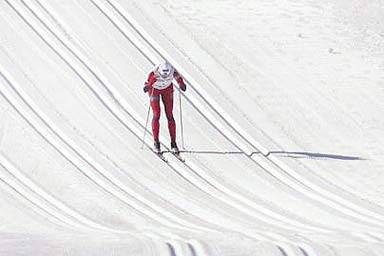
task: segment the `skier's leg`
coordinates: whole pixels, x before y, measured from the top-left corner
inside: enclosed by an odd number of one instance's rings
[[[160,124],[159,122],[161,110],[160,107],[160,95],[156,94],[150,96],[150,104],[153,112],[152,125],[152,129],[154,141],[157,142],[159,141],[159,132]]]
[[[168,121],[168,128],[171,140],[171,142],[175,142],[176,140],[176,125],[175,120],[173,116],[173,90],[170,90],[169,92],[162,94],[162,99],[164,104],[166,116]]]

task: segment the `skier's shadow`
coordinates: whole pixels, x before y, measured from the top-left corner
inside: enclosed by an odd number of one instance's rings
[[[301,159],[305,159],[332,160],[342,160],[346,161],[361,160],[366,160],[368,159],[357,156],[353,156],[333,154],[324,153],[308,152],[285,151],[271,151],[264,156],[268,157],[274,155],[280,157],[284,157]],[[199,154],[207,154],[226,155],[230,155],[245,154],[244,152],[238,151],[224,151],[204,150],[180,150],[180,153]],[[257,154],[261,154],[261,152],[252,152],[249,156]]]
[[[280,151],[270,151],[268,155],[274,155],[282,157],[296,158],[300,158],[319,159],[324,159],[343,160],[347,160],[351,161],[356,160],[366,160],[368,159],[357,156],[338,155],[336,154],[319,153],[309,152],[300,152]]]

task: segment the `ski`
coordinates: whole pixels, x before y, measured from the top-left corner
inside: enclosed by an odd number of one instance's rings
[[[157,156],[166,163],[168,163],[168,159],[166,159],[163,155],[163,153],[156,153]]]
[[[173,152],[171,151],[172,154],[179,160],[184,163],[185,163],[185,159],[181,156],[179,152]]]
[[[168,159],[164,157],[163,152],[157,152],[153,150],[152,150],[160,159],[166,163],[168,163]]]

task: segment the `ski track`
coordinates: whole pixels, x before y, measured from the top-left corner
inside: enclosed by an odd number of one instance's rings
[[[33,26],[32,24],[33,29],[36,31],[37,31],[37,26]],[[56,127],[55,131],[56,135],[58,133],[57,130],[58,130]],[[22,15],[22,16],[24,20],[26,19],[25,15]],[[72,145],[71,145],[72,150],[73,148],[74,147],[76,146]],[[67,141],[70,139],[66,139],[63,141]],[[257,236],[258,239],[260,239],[260,236]],[[48,39],[44,39],[45,42],[46,41]],[[65,135],[61,135],[62,138]],[[282,237],[280,238],[284,239],[286,238]],[[24,95],[24,99],[26,96],[27,95]],[[54,49],[57,53],[57,50],[55,50],[56,48]],[[41,112],[40,115],[41,116],[42,116]],[[47,122],[46,118],[45,121],[46,122]],[[269,239],[263,238],[267,240]],[[43,136],[46,137],[46,136],[47,135]],[[60,150],[61,152],[63,151],[61,150]],[[288,249],[287,249],[288,251],[290,250]],[[79,150],[78,148],[77,150]],[[282,244],[281,246],[283,246]]]
[[[201,189],[205,191],[207,190],[203,188],[201,188],[202,187],[198,185],[197,182],[193,182],[193,184],[197,184],[196,186],[200,187]],[[187,178],[188,181],[193,180],[193,177],[189,177],[190,178]],[[190,169],[193,171],[191,172],[196,172],[193,170],[197,168],[195,168]],[[211,193],[210,194],[214,192],[211,192],[207,191],[207,193]],[[114,95],[116,95],[116,92],[113,92]],[[210,180],[208,179],[210,178],[206,179],[204,180]],[[188,172],[185,173],[188,175]],[[189,168],[191,168],[190,166]],[[273,216],[273,213],[272,214]],[[300,223],[299,224],[300,226]]]
[[[81,171],[85,173],[90,179],[94,181],[107,191],[123,201],[131,205],[136,209],[141,210],[145,216],[150,217],[150,216],[158,221],[175,228],[179,228],[178,226],[169,221],[163,217],[157,217],[151,212],[155,212],[157,207],[153,205],[151,211],[145,210],[140,206],[136,203],[130,202],[127,196],[122,195],[115,189],[108,185],[103,181],[99,180],[92,173],[87,171],[88,168],[81,163],[78,162],[74,157],[70,156],[68,151],[61,146],[59,144],[48,132],[42,131],[44,128],[36,124],[36,123],[31,116],[26,117],[24,111],[14,105],[15,100],[9,100],[9,94],[6,98],[11,104],[27,121],[36,131],[54,147],[66,158],[72,163]],[[65,144],[69,144],[68,139],[62,139],[66,136],[56,127],[56,129],[52,128],[53,124],[49,125],[49,119],[42,114],[42,112],[38,110],[36,106],[32,107],[34,105],[29,99],[29,103],[26,103],[35,113],[39,118],[43,118],[43,122],[53,130],[55,134],[61,138]],[[11,83],[9,76],[4,75],[5,71],[1,68],[1,75],[7,80],[20,95],[20,87],[16,90],[15,87],[15,82]],[[121,231],[113,229],[102,227],[98,224],[97,228],[103,230],[107,230],[116,233],[121,233],[126,234],[126,231]],[[73,144],[68,146],[73,150],[77,146]],[[27,99],[27,95],[25,93],[21,93],[24,96],[23,99]],[[144,202],[148,200],[142,199],[138,199],[139,202]],[[175,219],[175,218],[166,214],[171,219]],[[93,224],[91,225],[95,227],[97,225]],[[174,242],[170,242],[170,244],[174,244]],[[209,229],[202,229],[206,231]],[[185,222],[182,219],[181,222]],[[87,222],[90,223],[89,219]],[[165,240],[164,238],[161,240]],[[158,211],[161,212],[162,210]]]
[[[85,232],[88,231],[102,233],[108,233],[138,236],[137,234],[130,231],[120,230],[107,227],[88,219],[62,203],[40,188],[19,171],[4,156],[0,154],[0,165],[11,175],[14,180],[11,179],[0,172],[0,180],[6,184],[20,195],[27,201],[33,204],[38,210],[42,211],[43,216],[48,216],[48,219],[53,218],[52,222],[61,222],[57,225],[63,226],[68,229]],[[168,244],[171,250],[180,252],[175,255],[184,255],[180,250],[181,246],[186,240],[175,235],[164,236],[163,234],[158,234],[150,233],[145,235]],[[29,121],[30,119],[25,118],[25,111],[24,115],[17,106],[10,101],[10,97],[5,95],[4,91],[0,91],[2,95],[27,121],[43,138],[47,139],[47,135],[43,133],[40,133],[40,130],[34,126],[33,121]],[[3,77],[2,71],[0,73]]]
[[[216,182],[211,178],[209,177],[204,173],[200,171],[198,173],[198,174],[203,180],[207,181],[212,184],[213,183],[223,191],[225,191],[230,195],[234,195],[233,197],[237,198],[241,197],[239,201],[244,201],[249,202],[249,200],[243,198],[236,194],[230,191],[228,193],[228,189],[224,188],[220,184]],[[106,15],[106,9],[101,7],[101,3],[96,6]],[[127,36],[127,40],[128,39],[132,42],[136,42],[135,45],[137,45],[138,40],[135,40],[130,37]],[[112,21],[117,27],[117,22],[115,22],[115,20],[109,16],[108,15],[108,19]],[[118,27],[119,31],[122,31],[126,36],[127,34],[124,29],[125,28]],[[196,172],[196,170],[199,170],[197,167],[191,168],[190,166],[192,172]],[[148,60],[152,62],[152,65],[154,62],[150,59],[147,57],[149,56],[145,56]],[[140,52],[147,52],[146,50],[142,50],[140,47]],[[269,212],[268,214],[274,215]],[[257,207],[255,208],[261,208],[259,207],[255,206]],[[200,113],[202,114],[201,110]],[[249,205],[252,205],[252,201],[251,204]],[[209,118],[208,121],[210,121]],[[280,215],[278,218],[280,217],[281,219]],[[265,209],[260,209],[263,210]]]
[[[274,156],[268,154],[266,150],[257,143],[231,120],[225,113],[208,95],[204,94],[204,90],[182,67],[153,40],[129,15],[128,13],[123,11],[122,7],[116,7],[116,1],[110,0],[109,2],[127,22],[131,26],[142,36],[149,46],[153,48],[159,55],[171,61],[187,80],[192,88],[196,87],[195,91],[199,94],[202,100],[206,102],[215,113],[232,129],[232,133],[236,133],[253,148],[250,150],[243,143],[239,143],[234,140],[231,141],[237,148],[276,178],[280,180],[287,185],[306,195],[327,205],[344,213],[361,220],[364,223],[370,223],[382,226],[383,216],[360,207],[351,203],[336,195],[332,194],[301,176]],[[216,129],[228,139],[233,138],[225,128],[221,125],[219,121],[212,121],[213,116],[206,116],[207,109],[197,109],[203,104],[194,104],[192,100],[189,100],[188,96],[184,96]],[[155,64],[157,59],[150,58],[153,54],[145,57],[152,63]],[[255,150],[263,153],[263,157],[252,154]],[[146,46],[135,44],[143,52],[147,52],[142,49]],[[131,38],[131,42],[140,42]],[[120,26],[119,31],[125,31]],[[370,220],[373,218],[377,219],[377,221]],[[114,22],[115,26],[119,22]],[[110,21],[113,18],[109,17]],[[316,191],[312,192],[313,188]],[[301,185],[300,187],[296,183]]]
[[[124,191],[130,191],[134,195],[140,198],[138,201],[145,202],[147,200],[138,195],[125,186],[125,185],[118,181],[112,176],[101,166],[85,152],[73,141],[62,132],[59,128],[49,121],[49,118],[44,115],[41,110],[37,110],[37,106],[32,107],[32,101],[28,99],[28,105],[36,112],[39,117],[43,119],[45,124],[71,149],[75,152],[86,162],[92,167],[100,172],[104,178],[109,179],[111,183],[118,184],[120,188]],[[80,77],[82,77],[83,81],[86,81],[90,83],[91,79],[87,79],[84,73],[80,75],[79,73]],[[66,59],[68,64],[72,66],[74,64],[68,59]],[[27,99],[28,96],[23,92],[23,99]],[[80,163],[75,165],[78,167],[84,166]],[[67,152],[63,149],[59,151],[63,154],[62,152]],[[44,134],[43,137],[48,138],[47,134]],[[88,168],[84,167],[79,169],[85,170]],[[77,71],[81,70],[81,68],[77,67]],[[56,53],[58,48],[54,48]],[[102,185],[103,188],[108,186]],[[18,92],[20,92],[20,88],[19,86]],[[91,175],[87,177],[92,177],[92,173]],[[75,160],[70,162],[76,162]],[[139,209],[142,207],[136,207]],[[155,211],[156,207],[153,208]],[[70,159],[74,159],[69,157],[68,157]],[[98,182],[101,184],[103,182]],[[146,203],[150,204],[149,202]]]
[[[288,170],[288,175],[300,183],[302,183],[304,187],[311,190],[314,185],[315,190],[319,190],[319,195],[313,194],[311,199],[316,199],[328,205],[330,205],[344,213],[361,220],[365,223],[371,222],[375,228],[375,225],[382,225],[382,222],[372,222],[371,219],[374,216],[382,220],[382,216],[355,205],[321,188],[307,180],[304,177],[300,176],[274,156],[268,155],[263,155],[274,165],[279,168],[286,174]],[[250,155],[246,151],[241,149],[243,153],[250,157],[258,163],[261,163],[263,168],[268,171],[269,170],[277,175],[281,181],[282,177],[286,184],[291,185],[295,189],[304,194],[308,194],[308,191],[295,185],[293,185],[291,181],[282,176],[274,169],[264,162],[265,159],[254,159],[260,156],[254,156],[252,152]],[[172,58],[164,52],[160,52],[157,47],[152,46],[157,44],[155,41],[149,42],[147,36],[145,39],[147,43],[157,51],[160,56],[165,56],[168,60],[172,60]],[[227,118],[220,115],[224,111],[217,111],[215,108],[215,112],[229,125],[230,125],[234,132],[238,132],[239,131],[227,122]],[[376,231],[375,235],[369,233],[368,236],[374,237],[375,242],[376,240],[383,241],[376,236],[382,237],[383,236]],[[328,198],[334,199],[334,200],[348,205],[344,208],[340,208],[339,204],[333,202]],[[141,29],[137,29],[135,26],[135,29],[141,36],[147,34]],[[372,242],[372,239],[367,239],[366,234],[355,234]],[[127,22],[131,25],[136,23],[131,21]],[[206,101],[206,95],[200,95]],[[246,137],[245,139],[248,143],[252,144]],[[360,210],[364,214],[355,213]],[[177,63],[173,61],[172,62],[177,68]],[[201,104],[194,104],[190,102],[195,107]],[[205,116],[209,122],[211,122],[210,118]],[[179,66],[177,70],[183,70]],[[221,132],[216,125],[213,125]],[[371,216],[364,216],[365,213]],[[187,72],[183,72],[184,77]],[[203,91],[200,86],[200,90],[195,91]],[[126,18],[126,12],[123,16]],[[204,115],[202,111],[198,112]],[[325,201],[322,196],[326,197]],[[120,27],[119,31],[123,31]],[[208,103],[212,108],[212,104]],[[253,147],[257,149],[257,145]],[[155,61],[149,60],[153,63]],[[242,134],[239,135],[244,138]],[[141,52],[145,52],[142,49]]]
[[[260,238],[259,235],[258,238]]]
[[[91,159],[90,157],[86,156],[86,152],[82,151],[75,143],[68,138],[65,139],[62,139],[64,143],[70,144],[72,149],[76,151],[80,156],[84,157],[90,161],[94,164],[90,166],[96,166],[100,169],[104,169],[96,164],[95,160]],[[140,131],[139,131],[135,128],[132,128],[132,126],[130,126],[130,122],[124,118],[123,117],[124,121],[119,121],[123,122],[126,127],[126,128],[130,129],[133,134],[137,135]],[[138,201],[145,202],[146,202],[152,206],[154,210],[159,207],[147,202],[149,201],[143,198],[135,192],[132,191],[130,192],[140,198]],[[108,103],[102,100],[104,106],[108,108],[112,114],[114,114],[118,119],[119,117],[120,116],[116,115],[117,110],[113,111],[108,107]],[[64,133],[57,128],[59,127],[51,128],[55,126],[51,126],[50,128],[54,130],[56,134],[62,134],[61,137],[62,138],[64,137]],[[107,176],[120,185],[120,187],[126,187],[125,185],[118,181],[108,174]],[[98,92],[93,91],[98,97],[102,94],[96,93]],[[176,217],[168,216],[166,216],[171,219]],[[209,229],[208,229],[204,229],[202,230],[209,231]],[[48,120],[47,116],[44,120]],[[184,222],[184,220],[180,220],[180,222]],[[136,132],[131,130],[136,129]],[[108,173],[104,170],[103,172],[104,173]],[[129,187],[124,189],[129,190]],[[96,87],[92,87],[93,90]],[[176,160],[174,163],[178,163]],[[166,211],[164,210],[160,210],[164,212]],[[27,97],[25,94],[23,95]],[[40,114],[41,118],[42,114]]]
[[[125,19],[129,25],[133,26],[140,36],[144,37],[149,46],[153,48],[159,55],[171,61],[180,72],[186,77],[189,84],[200,96],[202,100],[206,102],[209,107],[231,128],[233,133],[236,133],[254,149],[250,151],[243,143],[239,144],[232,141],[243,153],[251,158],[266,170],[274,174],[274,177],[282,180],[285,184],[289,185],[304,194],[308,192],[313,195],[314,199],[321,200],[325,199],[328,204],[334,208],[351,215],[364,221],[376,225],[383,226],[384,217],[378,213],[365,209],[346,200],[336,195],[331,193],[311,182],[293,170],[276,157],[268,154],[267,150],[261,146],[236,124],[235,121],[226,115],[224,110],[220,108],[218,104],[208,95],[204,93],[203,87],[198,84],[168,53],[162,50],[161,46],[148,35],[143,28],[132,19],[127,12],[123,11],[122,7],[116,8]],[[260,151],[264,156],[255,155],[249,152]],[[297,187],[291,180],[293,180],[302,185],[304,188]],[[214,127],[221,132],[223,130],[221,126]],[[193,104],[196,109],[202,104]],[[207,108],[200,111],[200,113],[206,113]],[[212,116],[204,116],[209,120]],[[343,206],[344,208],[337,207],[338,205]],[[156,61],[151,59],[152,64]],[[281,175],[282,171],[286,176]],[[371,221],[372,218],[378,221]],[[117,2],[113,0],[107,2]],[[183,97],[188,99],[188,95]],[[322,197],[317,196],[315,192]],[[216,124],[220,123],[217,120]],[[230,136],[225,137],[230,139]]]
[[[335,210],[352,220],[371,228],[375,232],[357,233],[355,235],[366,241],[382,241],[382,234],[376,230],[377,226],[383,227],[383,216],[371,210],[363,208],[318,186],[286,165],[278,158],[269,154],[267,150],[248,134],[229,116],[220,107],[186,71],[145,32],[115,0],[106,1],[112,7],[113,11],[98,0],[90,0],[142,54],[152,65],[158,61],[158,56],[167,58],[185,77],[190,88],[199,95],[199,99],[184,95],[185,99],[221,134],[257,166],[263,169],[276,179],[298,192]],[[4,97],[35,130],[65,158],[88,177],[105,190],[145,215],[166,226],[176,229],[194,232],[218,232],[214,229],[206,228],[184,220],[148,200],[122,183],[106,170],[73,141],[46,116],[11,77],[4,68],[0,66],[0,73],[9,84],[29,110],[22,106],[7,89],[1,89],[0,92]],[[108,78],[83,54],[81,49],[69,40],[47,20],[37,6],[30,0],[21,1],[49,32],[44,31],[17,2],[5,1],[30,27],[84,82],[107,109],[114,116],[139,140],[143,130],[142,119],[138,115],[111,85]],[[267,223],[297,231],[307,230],[321,232],[331,232],[327,229],[306,225],[262,207],[250,199],[224,186],[211,177],[195,163],[188,160],[183,164],[172,156],[167,165],[191,184],[217,199],[248,215]],[[76,228],[106,231],[117,233],[126,233],[128,232],[105,227],[88,219],[65,205],[35,185],[18,171],[4,156],[0,155],[0,165],[16,179],[13,183],[6,177],[0,176],[1,180],[17,191],[43,211],[66,224]],[[317,255],[313,248],[307,243],[295,241],[288,237],[275,233],[248,234],[254,239],[269,241],[277,245],[283,255]],[[169,248],[170,255],[206,255],[206,251],[200,242],[173,234],[151,235],[165,242]],[[36,0],[37,4],[49,15],[55,16],[47,3]],[[130,25],[145,42],[146,46],[124,27]],[[106,96],[91,76],[111,94]],[[132,124],[126,116],[127,114],[137,125]],[[256,151],[261,152],[263,156],[252,154]],[[201,100],[209,107],[202,108]],[[149,138],[144,144],[150,148]],[[38,199],[32,196],[32,191],[38,195]],[[50,34],[58,40],[60,44],[51,38]],[[127,22],[120,22],[119,15]],[[94,175],[90,169],[95,171],[100,175]]]
[[[59,132],[59,130],[56,126],[56,130],[51,127],[55,125],[52,124],[52,126],[49,128],[53,129],[56,135],[59,136],[58,133],[61,134],[60,137],[65,137],[65,135],[61,132]],[[106,186],[101,184],[101,182],[99,181],[95,181],[95,178],[90,178],[93,180],[108,191],[110,191],[110,189],[109,188],[105,188]],[[35,112],[39,112],[39,114],[40,118],[44,115],[40,112],[42,111],[37,111],[35,106],[34,110]],[[48,124],[46,123],[49,123],[48,118],[44,118],[44,122],[47,126]],[[44,134],[40,133],[46,140],[48,137],[47,133]],[[81,166],[81,163],[77,164],[76,163],[77,168],[81,170],[82,169],[78,166]],[[69,146],[74,150],[74,148],[77,146],[72,144],[72,145]],[[67,141],[70,139],[62,139],[65,143],[69,143]],[[23,95],[25,100],[27,97],[27,96],[24,92]],[[63,154],[64,150],[62,149],[58,151],[61,152],[59,153]],[[92,174],[90,173],[87,174],[88,177],[92,177]],[[34,29],[36,32],[36,26],[32,26]],[[55,142],[52,143],[52,141],[48,139],[49,140],[51,144],[55,144]],[[71,159],[70,157],[66,156],[67,159]],[[32,103],[28,103],[29,105],[30,107]],[[73,160],[69,160],[73,163],[74,162]],[[87,169],[84,166],[83,170]],[[260,239],[260,236],[258,236],[256,237]],[[25,20],[25,17],[26,16],[22,15],[24,18]],[[121,198],[122,197],[117,196],[117,197]],[[20,87],[19,90],[18,92],[20,92]],[[208,229],[204,229],[202,230],[206,230]],[[57,148],[57,146],[54,147]],[[14,87],[14,82],[13,85]]]
[[[36,211],[50,222],[62,228],[79,231],[85,231],[90,229],[80,224],[78,221],[70,219],[59,212],[59,213],[50,207],[43,203],[43,199],[34,197],[33,194],[34,192],[29,189],[12,175],[12,171],[15,169],[10,170],[10,168],[5,166],[10,164],[8,163],[4,163],[4,158],[2,155],[0,164],[4,170],[9,174],[7,175],[2,172],[0,174],[0,179],[4,184],[8,186],[9,193],[17,193],[21,197],[25,204],[30,203],[33,207],[35,211]]]
[[[88,219],[72,209],[68,207],[40,188],[27,178],[10,163],[4,156],[0,155],[0,165],[12,175],[15,180],[13,181],[0,173],[0,180],[7,184],[16,191],[28,201],[37,206],[37,208],[42,210],[51,217],[62,222],[67,228],[70,227],[79,231],[90,231],[102,233],[106,233],[123,234],[136,236],[138,235],[130,231],[122,230],[106,227],[93,221]],[[20,110],[20,106],[18,106],[14,99],[10,99],[10,94],[7,94],[0,90],[0,92],[4,97],[35,130],[52,145],[56,148],[56,146],[49,139],[47,133],[36,127],[36,124],[32,117],[26,117],[26,111]],[[170,241],[170,236],[165,236],[161,234],[148,234],[148,236],[158,239],[160,241],[168,242],[171,247],[180,247],[179,243],[184,243],[185,239],[179,237],[177,241]],[[104,185],[98,184],[108,192],[113,193]],[[65,155],[65,153],[58,148],[59,153]],[[0,70],[0,74],[4,76],[4,70]],[[79,165],[74,165],[79,169]],[[140,207],[134,208],[140,210]],[[8,78],[4,77],[8,82]],[[184,254],[176,254],[180,256]],[[91,180],[93,178],[88,176]],[[36,193],[38,197],[34,196]]]
[[[188,178],[188,180],[191,180],[193,178]],[[113,94],[115,95],[115,91]],[[207,193],[211,193],[213,192],[209,192]],[[185,173],[188,174],[188,172]],[[193,183],[196,184],[196,183],[197,182]],[[194,167],[193,169],[195,169]],[[204,188],[203,187],[203,189],[204,189]]]
[[[144,50],[141,50],[141,52],[144,52]],[[121,30],[120,27],[119,30]]]
[[[245,153],[243,149],[242,151]],[[232,129],[234,128],[232,127],[231,127]],[[236,145],[238,145],[237,143]],[[143,52],[144,52],[144,51],[143,50]],[[216,110],[216,112],[217,112],[217,111]],[[282,169],[283,169],[283,168],[282,167]]]

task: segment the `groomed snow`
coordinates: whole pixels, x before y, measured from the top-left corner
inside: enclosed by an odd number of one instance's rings
[[[384,1],[316,1],[212,0],[208,1],[172,0],[127,1],[123,0],[50,1],[46,0],[5,0],[0,5],[0,255],[136,255],[207,256],[238,255],[362,256],[381,255],[384,250],[384,120],[384,47]],[[181,96],[175,91],[175,117],[177,124],[179,146],[185,144],[184,164],[168,153],[163,154],[169,161],[165,163],[151,152],[151,134],[147,134],[143,150],[141,146],[148,107],[148,97],[142,91],[143,82],[152,66],[163,58],[168,59],[187,80],[187,92]],[[161,125],[161,139],[164,148],[170,147],[164,114]],[[182,106],[183,139],[181,135],[180,106]]]

